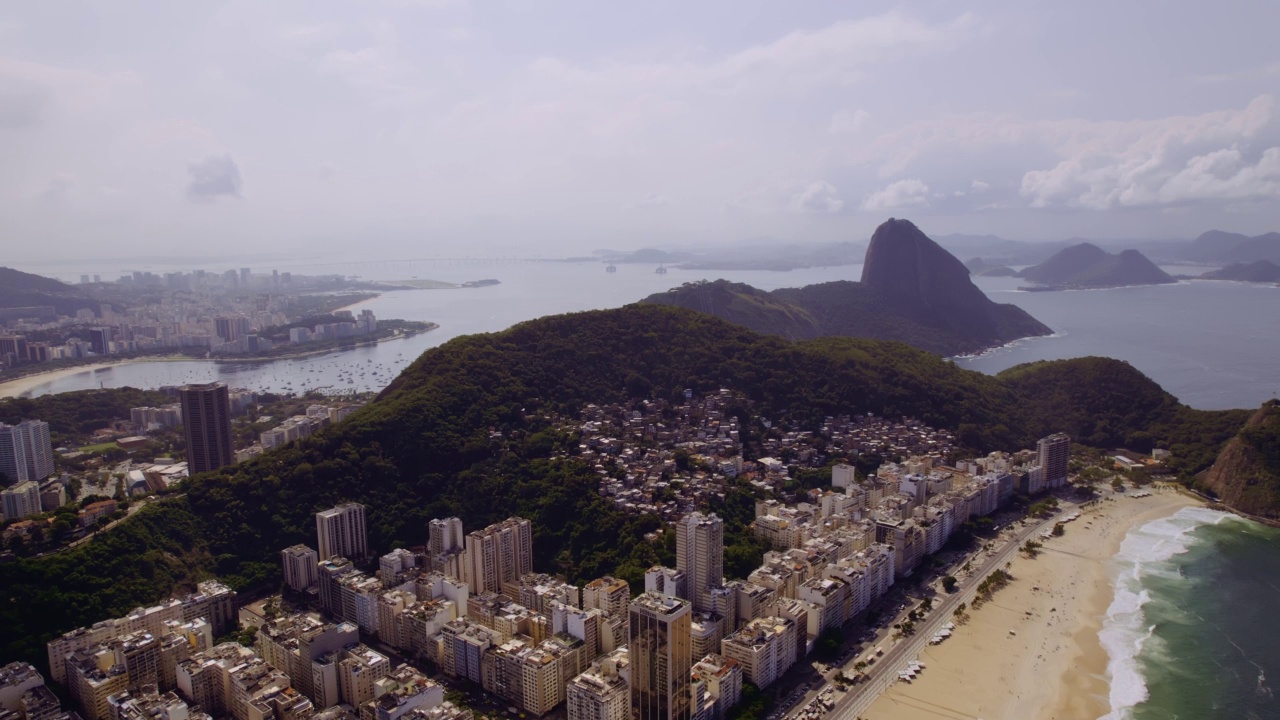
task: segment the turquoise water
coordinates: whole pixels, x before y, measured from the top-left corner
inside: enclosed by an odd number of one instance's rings
[[[1280,673],[1280,531],[1223,513],[1193,507],[1135,530],[1127,537],[1115,562],[1116,594],[1100,637],[1110,656],[1112,718],[1139,720],[1197,719],[1250,720],[1280,717],[1280,705],[1272,687]]]

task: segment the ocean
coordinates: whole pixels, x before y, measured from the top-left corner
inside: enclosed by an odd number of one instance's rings
[[[366,279],[393,280],[415,277],[457,282],[495,277],[500,285],[465,289],[392,291],[357,307],[371,309],[378,317],[437,322],[440,328],[411,339],[310,358],[263,363],[184,361],[142,362],[80,373],[43,384],[32,391],[32,395],[100,387],[148,387],[218,380],[240,387],[274,392],[320,389],[326,392],[379,390],[421,353],[460,335],[503,330],[515,323],[552,314],[618,307],[690,281],[723,278],[769,290],[860,277],[861,265],[789,271],[696,271],[676,269],[658,275],[653,265],[620,265],[614,274],[594,262],[459,262],[424,261],[307,268],[307,272],[362,272]],[[1055,330],[1054,336],[1023,340],[977,357],[955,359],[965,367],[989,373],[1034,360],[1103,355],[1128,361],[1187,404],[1204,409],[1255,407],[1280,392],[1280,379],[1273,373],[1280,349],[1280,288],[1243,283],[1201,281],[1164,286],[1047,293],[1017,292],[1018,280],[1010,278],[975,278],[976,283],[995,301],[1019,305]]]
[[[1109,657],[1111,711],[1105,720],[1168,720],[1174,718],[1249,720],[1280,717],[1280,708],[1272,686],[1280,676],[1280,625],[1274,616],[1280,597],[1280,531],[1233,515],[1201,508],[1188,508],[1130,531],[1114,561],[1115,595],[1100,635]]]

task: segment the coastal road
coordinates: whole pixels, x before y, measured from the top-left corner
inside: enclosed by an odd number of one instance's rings
[[[860,717],[882,693],[899,680],[898,673],[906,668],[908,662],[920,655],[929,641],[953,615],[955,609],[962,601],[971,607],[977,592],[977,587],[991,572],[1002,567],[1011,560],[1027,540],[1049,528],[1057,521],[1058,513],[1050,518],[1025,529],[987,560],[963,583],[958,591],[936,605],[923,623],[917,623],[917,632],[894,645],[865,672],[868,680],[851,689],[826,716],[826,720],[854,720]],[[1073,504],[1060,502],[1059,513],[1075,509]]]

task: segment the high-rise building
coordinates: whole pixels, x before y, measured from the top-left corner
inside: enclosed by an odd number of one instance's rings
[[[736,661],[742,668],[743,677],[762,689],[770,685],[785,673],[797,659],[799,646],[797,632],[805,632],[797,629],[796,624],[791,618],[779,616],[752,619],[738,631],[722,640],[722,655]]]
[[[531,525],[529,521],[518,517],[513,517],[466,535],[465,579],[473,596],[486,592],[503,592],[503,582],[514,582],[532,571],[532,540]]]
[[[1042,471],[1042,481],[1047,488],[1054,488],[1064,486],[1067,482],[1070,451],[1070,437],[1064,433],[1056,433],[1038,441],[1038,461]]]
[[[183,386],[180,390],[180,403],[186,439],[189,473],[194,474],[215,470],[234,462],[233,440],[231,430],[231,410],[227,385],[220,383]]]
[[[18,712],[21,706],[21,698],[27,691],[44,686],[44,679],[36,669],[28,663],[19,661],[14,661],[0,668],[0,714]]]
[[[695,609],[702,611],[712,610],[711,591],[723,585],[723,521],[714,514],[705,515],[699,512],[694,512],[687,515],[676,523],[676,553],[677,569],[685,573],[688,599],[692,601]]]
[[[26,360],[28,354],[26,337],[14,335],[0,335],[0,364],[14,364]]]
[[[215,334],[225,342],[232,342],[251,334],[251,326],[248,318],[240,317],[217,317],[215,320]]]
[[[54,473],[53,455],[48,423],[37,420],[26,420],[12,426],[0,422],[0,473],[8,482],[23,481],[40,482]]]
[[[630,589],[627,582],[610,576],[606,576],[587,583],[583,590],[583,609],[597,609],[619,618],[625,616],[630,599]]]
[[[107,326],[102,328],[94,328],[90,330],[90,342],[92,352],[100,355],[104,355],[110,353],[110,344],[112,340],[112,329]]]
[[[429,524],[429,551],[432,556],[452,551],[464,549],[465,541],[462,521],[456,517],[431,520]]]
[[[340,557],[357,560],[368,557],[369,553],[365,507],[358,503],[348,502],[316,514],[319,556],[320,561],[324,561],[334,557]]]
[[[319,557],[315,550],[307,546],[298,544],[281,551],[283,571],[285,584],[294,591],[304,592],[318,583],[318,566]]]
[[[646,591],[631,602],[629,612],[629,643],[631,716],[635,720],[691,720],[692,702],[690,683],[691,657],[691,607],[686,600]]]
[[[838,464],[832,467],[832,486],[839,488],[846,488],[856,485],[856,467],[846,464]]]
[[[0,504],[3,510],[3,519],[7,521],[19,519],[41,513],[40,492],[39,484],[32,481],[22,481],[0,492]]]
[[[630,720],[630,706],[626,681],[619,672],[615,662],[608,658],[592,665],[589,669],[570,680],[566,687],[566,708],[568,720]]]
[[[431,569],[450,577],[461,579],[465,576],[465,540],[462,522],[456,517],[431,520],[429,526],[428,556]]]

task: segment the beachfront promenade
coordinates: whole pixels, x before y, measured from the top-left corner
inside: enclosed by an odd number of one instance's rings
[[[899,679],[898,674],[927,647],[929,641],[945,623],[952,620],[955,609],[963,602],[971,608],[979,584],[992,572],[1010,562],[1025,542],[1053,525],[1061,513],[1076,509],[1074,504],[1062,502],[1058,513],[1042,522],[1027,527],[987,560],[965,581],[957,592],[946,596],[928,615],[925,621],[919,624],[914,635],[895,644],[885,651],[885,655],[864,671],[868,679],[844,696],[826,716],[826,720],[855,720],[870,707],[875,700]]]

